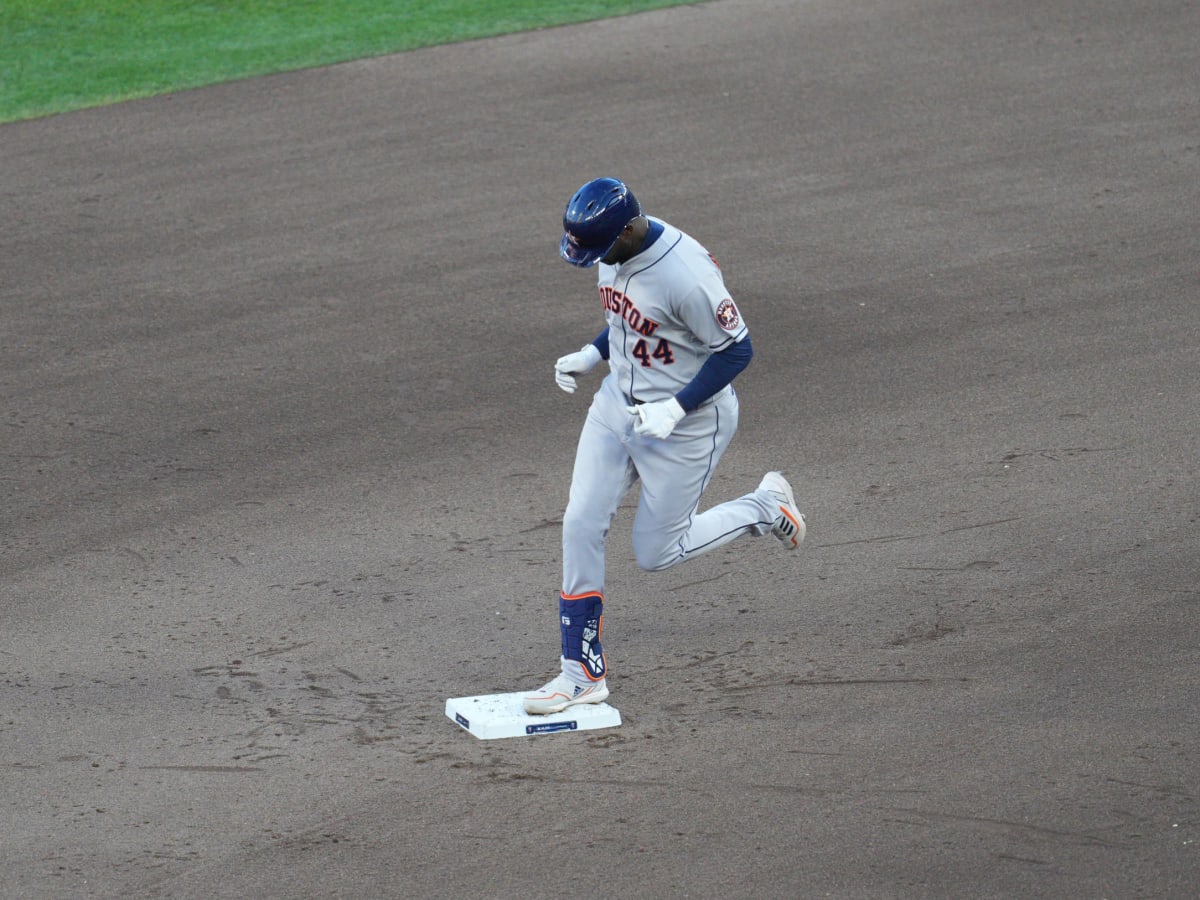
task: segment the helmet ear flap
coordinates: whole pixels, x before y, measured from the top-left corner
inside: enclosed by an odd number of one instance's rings
[[[582,185],[567,204],[563,216],[564,233],[560,245],[560,254],[566,261],[581,267],[591,266],[602,259],[616,242],[628,223],[642,214],[641,204],[624,183],[614,178],[597,178]]]

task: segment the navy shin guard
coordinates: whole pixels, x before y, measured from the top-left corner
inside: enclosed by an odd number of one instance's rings
[[[606,664],[601,643],[603,598],[599,593],[570,597],[560,594],[560,618],[562,634],[562,657],[579,662],[590,680],[598,681],[604,678],[606,673]]]

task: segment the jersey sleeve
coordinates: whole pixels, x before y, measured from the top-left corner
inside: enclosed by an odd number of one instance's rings
[[[719,352],[744,339],[749,333],[746,323],[725,285],[719,269],[714,260],[711,264],[711,271],[702,273],[694,289],[681,300],[679,314],[689,329],[713,352]]]

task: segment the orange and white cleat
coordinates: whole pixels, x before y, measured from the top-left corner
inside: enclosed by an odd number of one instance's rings
[[[796,505],[791,486],[779,471],[767,472],[758,488],[768,493],[778,502],[779,514],[773,523],[772,532],[790,551],[798,548],[805,538],[806,532],[805,518]]]
[[[525,712],[534,715],[546,715],[561,712],[571,706],[581,704],[594,704],[603,702],[609,695],[605,678],[586,686],[578,685],[564,674],[560,673],[538,691],[525,695],[522,699],[522,705]]]

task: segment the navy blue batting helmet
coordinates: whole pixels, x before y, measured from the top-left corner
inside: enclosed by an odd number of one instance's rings
[[[623,182],[612,178],[597,178],[582,185],[573,196],[564,210],[563,221],[564,234],[560,243],[560,256],[571,264],[582,267],[592,266],[603,258],[616,242],[625,226],[642,213],[641,205]]]

